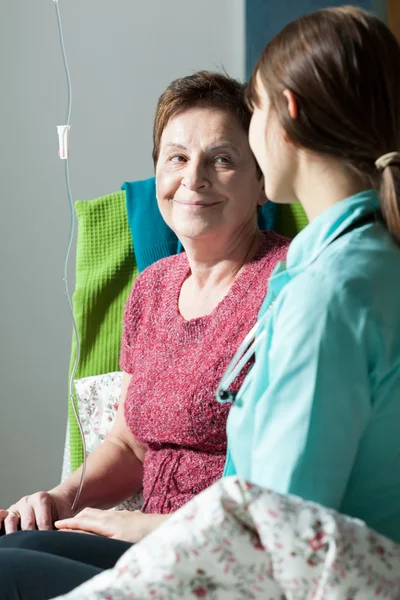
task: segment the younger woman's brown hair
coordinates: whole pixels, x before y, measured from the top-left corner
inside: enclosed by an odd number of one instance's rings
[[[374,163],[380,156],[392,152],[400,152],[400,45],[385,24],[372,14],[350,5],[313,12],[286,26],[265,48],[255,68],[247,90],[249,105],[259,105],[256,87],[257,74],[284,129],[293,143],[309,150],[339,159],[344,165],[358,173],[368,185],[379,189],[382,215],[388,229],[400,244],[400,154],[381,171]],[[298,116],[295,120],[290,118],[285,97],[282,93],[285,89],[291,90],[297,100]]]

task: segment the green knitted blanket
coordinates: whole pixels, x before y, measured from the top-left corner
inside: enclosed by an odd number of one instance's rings
[[[279,205],[277,224],[277,232],[291,239],[305,227],[308,223],[308,219],[301,204],[297,203],[298,204]]]
[[[76,285],[72,301],[81,343],[81,355],[75,378],[79,378],[111,372],[119,370],[119,358],[124,304],[128,296],[134,280],[138,273],[133,253],[131,236],[127,218],[125,192],[121,191],[92,200],[75,202],[78,225],[76,267]],[[68,412],[71,460],[72,471],[78,468],[83,459],[83,448],[78,427],[70,400]],[[73,336],[70,369],[71,374],[76,355],[76,344]]]

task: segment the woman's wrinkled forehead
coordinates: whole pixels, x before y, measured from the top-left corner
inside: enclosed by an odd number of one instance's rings
[[[209,107],[194,107],[175,115],[169,119],[163,131],[161,138],[161,152],[172,146],[181,147],[200,146],[211,150],[222,146],[235,148],[248,145],[247,134],[243,126],[232,111]]]

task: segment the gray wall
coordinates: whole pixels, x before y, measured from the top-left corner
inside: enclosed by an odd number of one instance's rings
[[[67,415],[67,376],[72,328],[63,289],[62,274],[68,227],[68,208],[64,182],[64,165],[57,157],[58,144],[55,126],[65,121],[66,89],[58,38],[54,4],[52,0],[0,0],[0,63],[1,67],[0,118],[0,303],[0,506],[5,507],[24,494],[48,488],[58,482],[60,476]],[[123,181],[151,176],[151,125],[157,97],[172,79],[202,68],[213,69],[224,67],[232,76],[244,77],[244,0],[204,0],[200,2],[175,0],[59,0],[73,85],[71,179],[74,200],[89,199],[118,189]]]

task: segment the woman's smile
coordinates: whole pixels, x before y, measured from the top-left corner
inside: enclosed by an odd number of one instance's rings
[[[192,211],[207,209],[212,208],[222,203],[222,201],[206,201],[200,200],[196,201],[182,200],[176,200],[172,200],[181,207],[186,210],[194,210]]]

